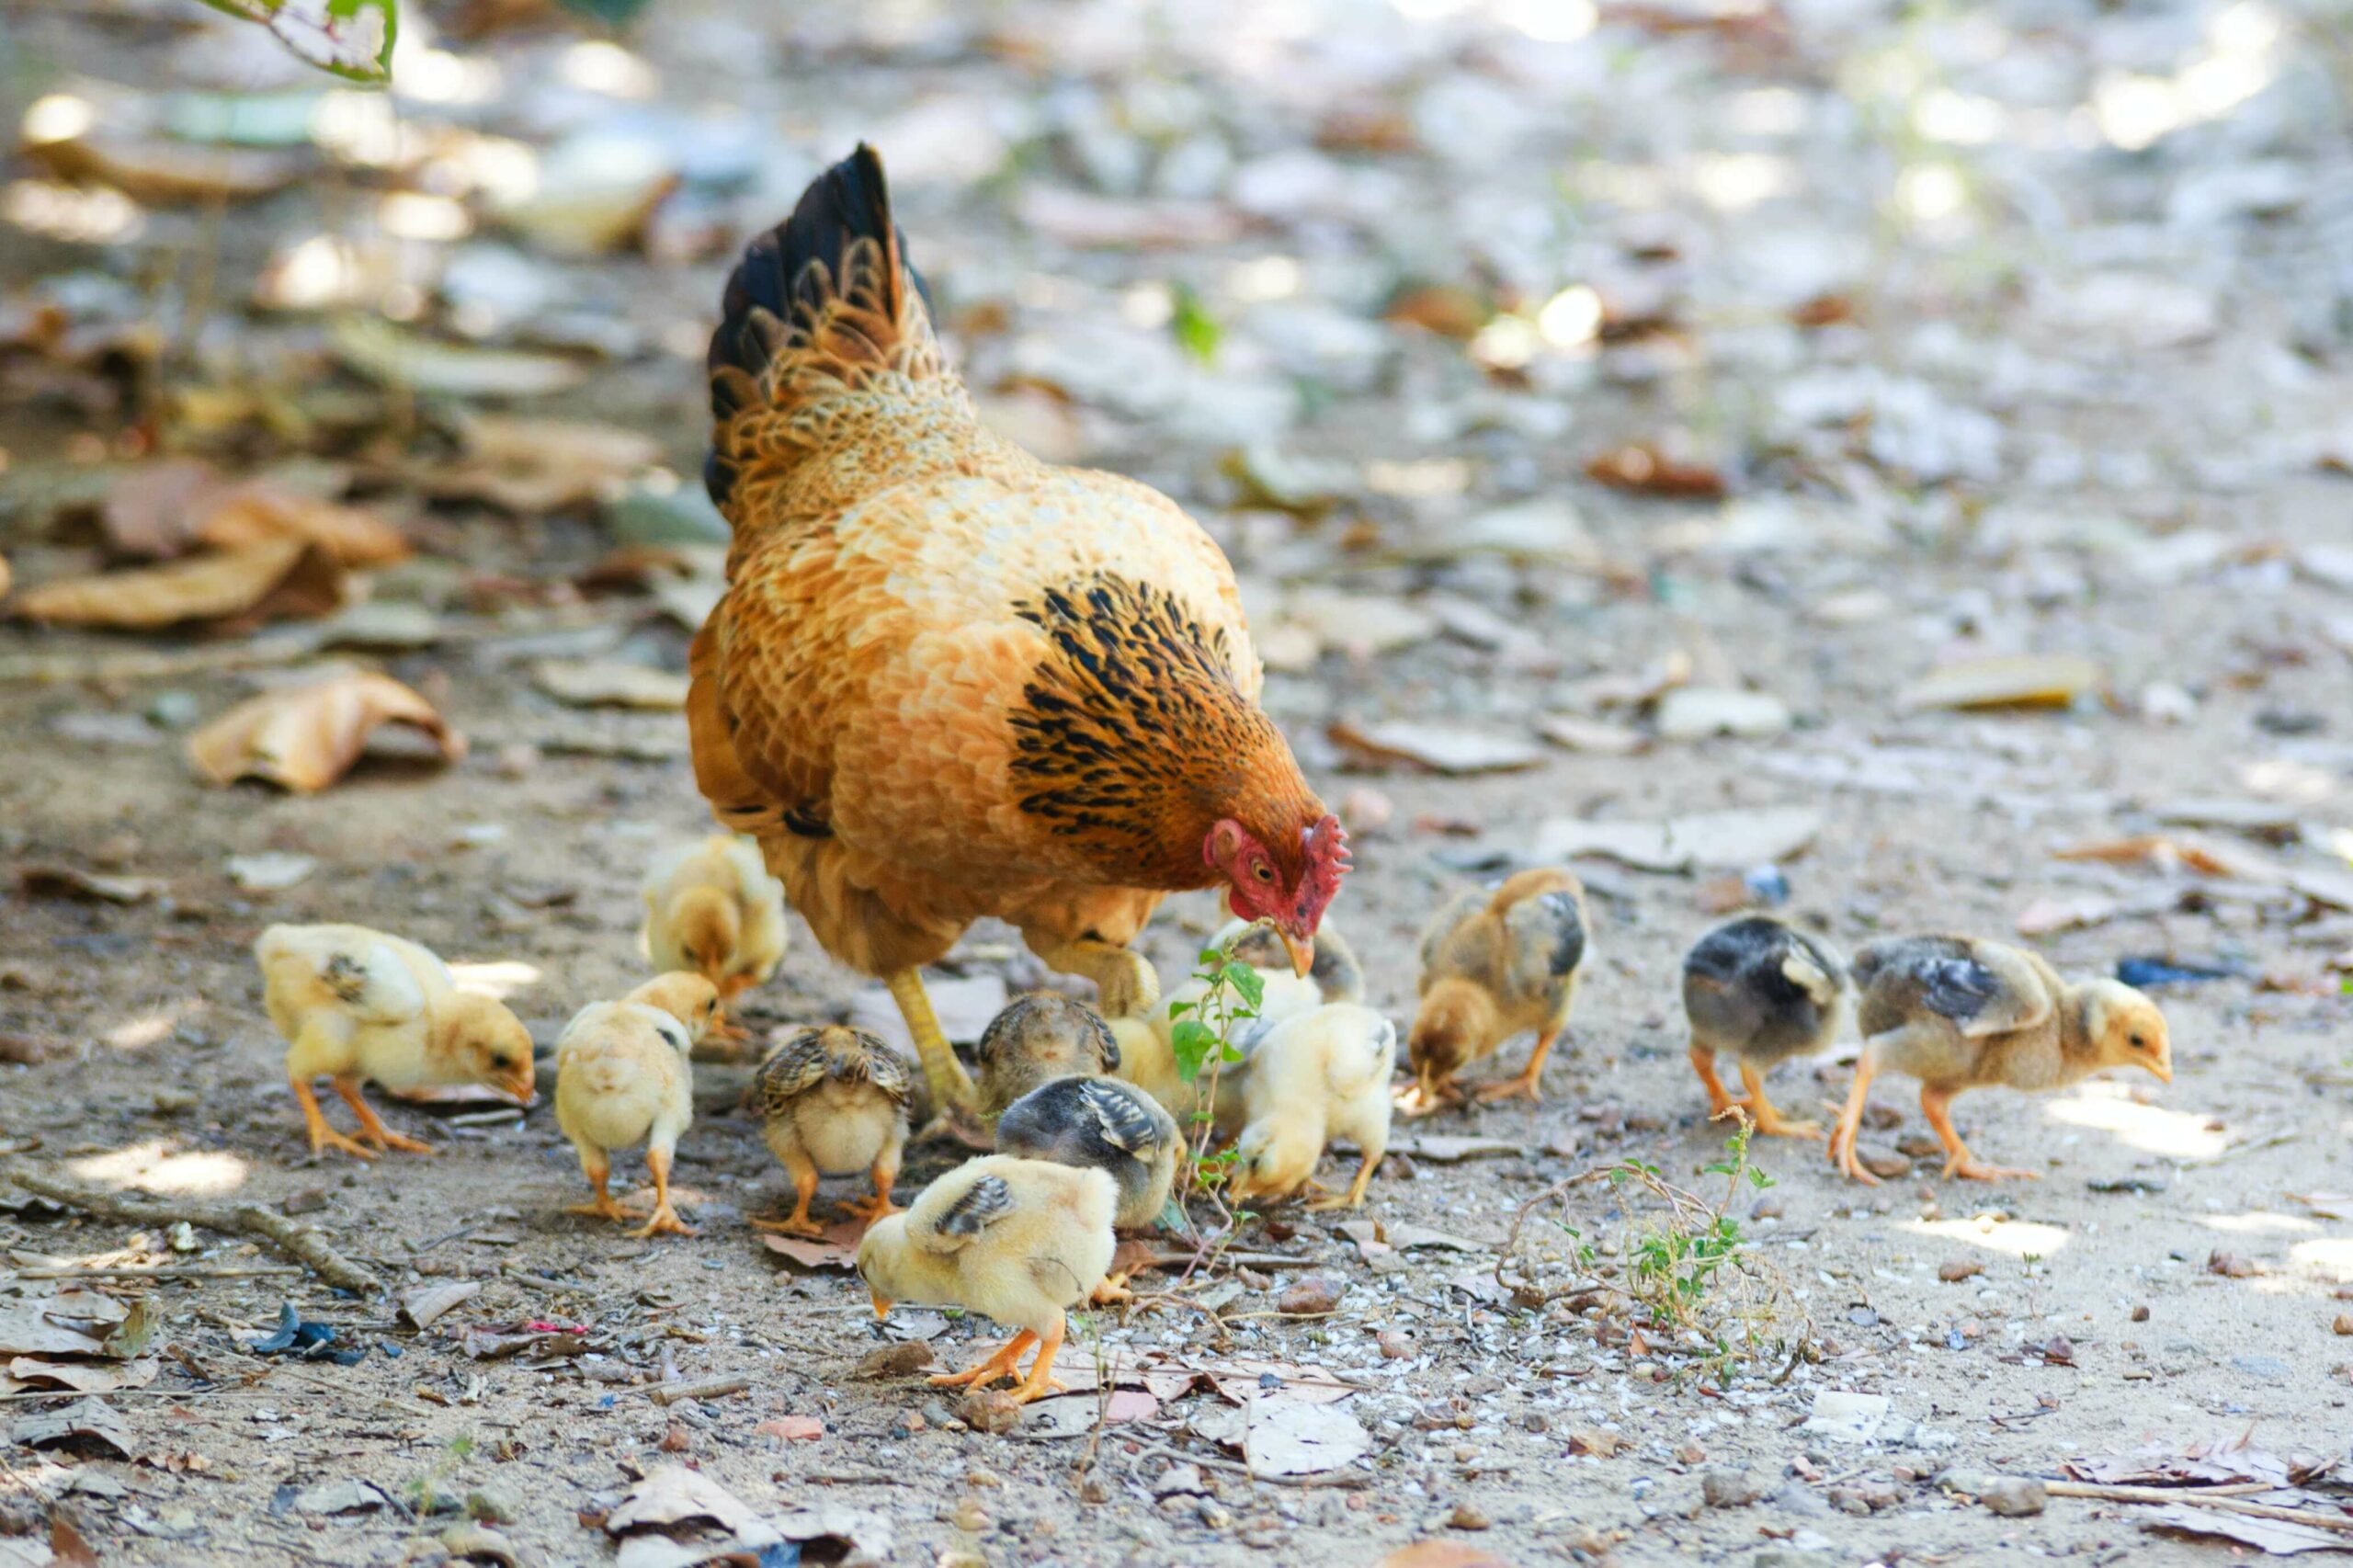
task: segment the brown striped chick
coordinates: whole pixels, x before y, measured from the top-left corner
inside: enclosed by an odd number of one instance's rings
[[[870,1172],[874,1189],[871,1199],[843,1203],[845,1211],[870,1223],[897,1210],[889,1195],[900,1171],[914,1080],[907,1064],[880,1039],[844,1026],[800,1028],[776,1047],[756,1071],[751,1087],[765,1142],[790,1176],[796,1193],[795,1210],[783,1221],[752,1220],[755,1228],[814,1236],[824,1233],[809,1210],[821,1176]]]
[[[1035,1344],[1037,1358],[1013,1393],[1024,1403],[1063,1388],[1050,1375],[1065,1334],[1067,1307],[1089,1298],[1105,1278],[1116,1248],[1112,1223],[1119,1206],[1118,1184],[1106,1171],[1005,1155],[972,1159],[931,1182],[906,1210],[879,1220],[861,1240],[856,1263],[881,1318],[895,1301],[964,1307],[1015,1331],[1013,1337],[967,1371],[932,1377],[936,1386],[982,1386],[1017,1374],[1018,1357]]]
[[[642,887],[647,912],[642,936],[649,956],[657,970],[697,971],[711,981],[724,1003],[771,978],[788,947],[782,883],[767,872],[756,843],[733,835],[717,835],[668,848],[656,857]],[[741,1040],[742,1032],[730,1024],[714,1032],[722,1040]]]
[[[1564,869],[1540,868],[1516,873],[1492,893],[1468,890],[1442,909],[1425,932],[1421,949],[1420,1006],[1407,1041],[1415,1082],[1400,1099],[1400,1109],[1415,1117],[1462,1097],[1455,1080],[1464,1068],[1487,1057],[1512,1036],[1532,1030],[1537,1035],[1528,1063],[1519,1075],[1481,1087],[1476,1097],[1485,1101],[1522,1096],[1541,1102],[1540,1072],[1573,1008],[1578,978],[1589,953],[1587,913],[1581,883]]]
[[[1017,997],[990,1022],[976,1045],[977,1091],[982,1114],[994,1118],[1041,1084],[1066,1076],[1096,1078],[1116,1071],[1122,1062],[1120,1048],[1109,1025],[1093,1007],[1053,993],[1038,992]]]
[[[1312,966],[1305,977],[1295,973],[1287,940],[1267,924],[1232,920],[1212,937],[1208,947],[1256,970],[1263,986],[1256,1018],[1245,1021],[1233,1031],[1232,1042],[1245,1061],[1225,1063],[1218,1074],[1216,1113],[1220,1136],[1230,1136],[1240,1124],[1242,1083],[1249,1052],[1272,1026],[1328,1003],[1362,1001],[1363,971],[1347,940],[1326,921],[1313,937]],[[1210,986],[1196,975],[1169,991],[1147,1018],[1108,1019],[1122,1059],[1113,1074],[1144,1089],[1182,1122],[1188,1122],[1202,1108],[1209,1076],[1207,1069],[1190,1084],[1178,1074],[1174,1047],[1174,1026],[1178,1017],[1170,1007],[1199,1004]]]
[[[482,1084],[496,1087],[520,1103],[529,1102],[534,1089],[533,1047],[528,1030],[501,1002],[460,989],[441,959],[417,944],[362,926],[345,925],[273,925],[261,933],[253,949],[264,981],[266,1011],[289,1045],[288,1070],[315,1156],[329,1145],[365,1160],[388,1148],[429,1154],[431,1146],[390,1131],[360,1096],[360,1085],[369,1080],[397,1093],[427,1086]],[[355,1114],[368,1147],[327,1125],[311,1085],[324,1075]]]
[[[720,1004],[716,988],[701,974],[671,971],[642,984],[618,1002],[591,1004],[574,1016],[557,1040],[555,1112],[558,1125],[573,1143],[596,1196],[594,1201],[568,1210],[619,1221],[627,1218],[608,1192],[610,1153],[643,1142],[656,1201],[648,1223],[628,1233],[636,1240],[661,1233],[695,1235],[672,1207],[669,1182],[676,1142],[692,1120],[691,1050],[718,1021]]]
[[[1830,1141],[1830,1160],[1847,1175],[1872,1185],[1878,1181],[1856,1158],[1855,1145],[1869,1085],[1878,1072],[1893,1069],[1920,1080],[1922,1111],[1948,1153],[1945,1176],[1984,1180],[2036,1176],[2035,1171],[1988,1166],[1976,1160],[1950,1122],[1949,1101],[1963,1089],[1997,1084],[2030,1092],[2063,1086],[2108,1066],[2137,1066],[2169,1083],[2172,1070],[2167,1023],[2156,1004],[2140,991],[2110,979],[2066,982],[2040,956],[2005,944],[1950,936],[1925,936],[1873,943],[1857,955],[1853,971],[1861,994],[1858,1017],[1865,1045],[1850,1093]]]
[[[1745,1110],[1758,1134],[1813,1139],[1823,1136],[1818,1123],[1785,1120],[1767,1096],[1762,1074],[1779,1062],[1823,1053],[1833,1044],[1845,1017],[1846,969],[1830,947],[1768,916],[1738,918],[1712,929],[1692,948],[1684,964],[1683,994],[1690,1030],[1689,1059],[1709,1096],[1711,1119]],[[1735,1057],[1747,1094],[1744,1099],[1730,1096],[1716,1071],[1720,1053]]]
[[[1360,1207],[1369,1181],[1387,1149],[1393,1103],[1390,1085],[1395,1067],[1396,1028],[1384,1016],[1361,1005],[1342,1003],[1322,1006],[1274,1025],[1257,1040],[1243,1081],[1244,1126],[1235,1143],[1237,1156],[1228,1197],[1236,1203],[1258,1197],[1279,1201],[1307,1186],[1326,1192],[1312,1176],[1327,1144],[1336,1139],[1352,1141],[1360,1152],[1360,1165],[1346,1194],[1323,1197],[1308,1205],[1314,1210]]]
[[[1155,1099],[1135,1085],[1107,1077],[1066,1076],[1048,1081],[1022,1096],[1002,1113],[995,1129],[999,1153],[1103,1171],[1113,1177],[1120,1193],[1114,1225],[1127,1231],[1148,1229],[1159,1220],[1170,1201],[1184,1141],[1176,1119]],[[1099,1303],[1129,1299],[1124,1270],[1098,1286],[1093,1299]]]

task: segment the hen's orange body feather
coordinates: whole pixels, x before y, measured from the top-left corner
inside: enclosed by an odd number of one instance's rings
[[[823,182],[787,227],[756,244],[731,285],[710,372],[716,425],[709,483],[733,529],[728,591],[694,642],[688,715],[698,783],[723,823],[754,835],[824,948],[854,968],[886,975],[938,960],[976,916],[1004,917],[1038,947],[1089,938],[1124,947],[1166,892],[1217,882],[1201,846],[1220,818],[1241,815],[1313,825],[1324,813],[1281,737],[1256,705],[1261,675],[1228,564],[1213,541],[1170,500],[1127,478],[1045,464],[986,431],[941,357],[918,285],[901,261],[872,154],[863,151],[828,178],[838,204],[870,203],[881,234],[808,218]],[[1271,844],[1287,874],[1297,868],[1300,846]]]

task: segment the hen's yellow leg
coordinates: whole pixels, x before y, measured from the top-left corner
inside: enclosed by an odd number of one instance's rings
[[[1037,1335],[1029,1330],[1022,1330],[980,1362],[962,1372],[934,1375],[928,1381],[930,1385],[942,1387],[983,1386],[999,1379],[1016,1376],[1019,1354],[1037,1339]]]
[[[596,1195],[594,1202],[569,1206],[566,1212],[618,1221],[625,1219],[625,1214],[608,1191],[609,1160],[602,1150],[582,1152],[583,1169]]]
[[[783,1162],[796,1190],[796,1204],[790,1215],[780,1221],[752,1219],[748,1223],[755,1229],[815,1237],[823,1235],[823,1227],[812,1219],[809,1210],[819,1185],[820,1173],[807,1154],[796,1148],[783,1155]]]
[[[1051,969],[1087,977],[1098,986],[1102,1013],[1108,1017],[1131,1017],[1146,1016],[1159,1000],[1161,989],[1155,970],[1142,955],[1121,946],[1089,938],[1040,946],[1030,944],[1039,958]]]
[[[359,1124],[361,1135],[382,1148],[429,1154],[435,1152],[430,1144],[396,1133],[384,1125],[361,1096],[358,1079],[347,1076],[338,1076],[330,1080],[335,1089],[352,1109]]]
[[[1013,1392],[1016,1401],[1026,1403],[1053,1392],[1063,1392],[1067,1387],[1051,1377],[1051,1369],[1064,1338],[1066,1318],[1059,1311],[1051,1326],[1039,1340],[1038,1352],[1028,1375]]]
[[[1949,1155],[1944,1170],[1945,1177],[1990,1181],[2007,1179],[2040,1179],[2040,1173],[2027,1169],[1984,1165],[1975,1159],[1950,1121],[1949,1105],[1954,1090],[1924,1085],[1921,1094],[1921,1108]]]
[[[1740,1071],[1747,1093],[1746,1106],[1754,1120],[1756,1132],[1763,1135],[1819,1141],[1823,1136],[1819,1122],[1813,1121],[1792,1122],[1783,1118],[1768,1097],[1761,1072],[1752,1064],[1743,1062]]]
[[[1875,1074],[1876,1066],[1873,1051],[1867,1044],[1858,1063],[1853,1085],[1829,1140],[1828,1152],[1831,1162],[1847,1176],[1869,1185],[1879,1185],[1881,1179],[1861,1165],[1855,1153],[1860,1120],[1869,1086]]]
[[[1560,1031],[1556,1029],[1540,1033],[1527,1064],[1520,1075],[1483,1086],[1477,1093],[1477,1098],[1483,1103],[1521,1096],[1540,1104],[1543,1098],[1540,1084],[1541,1071]]]
[[[972,1119],[976,1114],[976,1099],[972,1082],[957,1058],[938,1020],[922,984],[919,971],[909,968],[886,976],[886,983],[910,1030],[936,1108]]]
[[[656,1193],[655,1206],[646,1224],[627,1233],[633,1239],[645,1239],[661,1233],[692,1237],[699,1233],[684,1223],[673,1208],[669,1193],[671,1153],[665,1149],[649,1148],[646,1158]]]
[[[303,1079],[293,1078],[291,1086],[303,1116],[314,1156],[324,1152],[324,1147],[332,1146],[363,1160],[374,1160],[376,1153],[331,1127],[326,1121],[310,1084]]]

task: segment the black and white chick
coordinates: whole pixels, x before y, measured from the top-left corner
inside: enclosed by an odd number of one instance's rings
[[[1847,1012],[1847,982],[1844,962],[1829,946],[1767,915],[1752,915],[1730,921],[1707,933],[1691,949],[1684,964],[1683,994],[1690,1032],[1689,1057],[1709,1097],[1711,1119],[1745,1110],[1760,1135],[1813,1139],[1823,1136],[1819,1123],[1789,1121],[1767,1096],[1763,1074],[1780,1062],[1823,1053],[1835,1042]],[[1746,1096],[1733,1097],[1717,1074],[1717,1058],[1723,1053],[1736,1058]]]

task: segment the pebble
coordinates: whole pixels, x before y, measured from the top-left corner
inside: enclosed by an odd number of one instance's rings
[[[1344,1289],[1337,1281],[1319,1276],[1303,1279],[1284,1290],[1277,1301],[1278,1311],[1286,1315],[1300,1316],[1331,1313],[1337,1310]]]
[[[1381,1354],[1385,1359],[1399,1360],[1411,1358],[1415,1354],[1413,1343],[1405,1335],[1394,1330],[1384,1330],[1377,1337],[1377,1344]]]
[[[1983,1272],[1982,1264],[1972,1259],[1950,1259],[1939,1265],[1938,1272],[1939,1280],[1949,1283],[1958,1283],[1977,1276]]]
[[[1719,1467],[1703,1471],[1700,1478],[1703,1502],[1711,1508],[1724,1509],[1745,1506],[1756,1503],[1763,1494],[1756,1480],[1744,1469]]]
[[[2342,1336],[2353,1336],[2353,1313],[2339,1313],[2334,1321],[2333,1331],[2336,1335]]]
[[[1010,1432],[1019,1422],[1022,1406],[1011,1393],[996,1389],[975,1389],[967,1393],[959,1403],[958,1415],[968,1426],[976,1431],[995,1435]]]
[[[861,1358],[855,1369],[855,1375],[862,1380],[908,1375],[930,1365],[934,1358],[930,1346],[922,1341],[906,1341],[881,1347]]]
[[[1913,1160],[1884,1145],[1859,1142],[1856,1151],[1857,1158],[1865,1169],[1882,1179],[1897,1178],[1911,1174]]]
[[[2047,1506],[2047,1493],[2041,1481],[2029,1477],[1992,1477],[1981,1483],[1977,1491],[1978,1500],[1990,1511],[2002,1517],[2029,1517],[2041,1514]]]
[[[1452,1528],[1469,1531],[1481,1531],[1492,1528],[1493,1521],[1487,1514],[1473,1505],[1466,1503],[1457,1506],[1448,1518],[1448,1526]]]
[[[283,1212],[290,1216],[297,1216],[320,1210],[327,1207],[328,1198],[324,1188],[313,1187],[296,1191],[283,1199],[280,1206]]]

